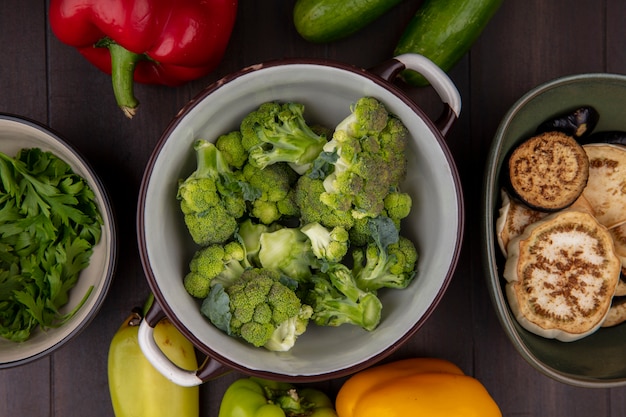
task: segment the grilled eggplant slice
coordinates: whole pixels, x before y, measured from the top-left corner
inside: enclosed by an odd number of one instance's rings
[[[534,136],[526,140],[514,149],[508,160],[508,171],[509,183],[514,195],[530,207],[537,210],[553,212],[568,207],[578,199],[586,186],[589,173],[589,164],[587,155],[582,147],[573,137],[560,132],[553,131]]]
[[[614,295],[617,296],[621,297],[626,296],[626,281],[623,280],[625,279],[624,275],[623,266],[622,269],[622,273],[618,282],[615,293]],[[622,265],[624,265],[623,263],[622,261]]]
[[[568,342],[580,339],[596,331],[602,324],[609,311],[620,275],[621,262],[615,253],[612,238],[607,230],[589,213],[572,210],[565,210],[551,215],[528,226],[521,235],[510,241],[503,275],[507,282],[506,291],[509,304],[519,324],[529,331],[544,337]]]
[[[622,273],[623,277],[626,276],[626,223],[617,226],[609,229],[609,233],[610,233],[613,239],[614,244],[616,253],[622,262]],[[622,295],[626,295],[626,291],[625,293]]]
[[[549,215],[549,213],[533,209],[523,203],[515,198],[511,197],[507,191],[503,188],[501,192],[502,205],[499,211],[499,216],[496,221],[496,226],[497,240],[502,253],[506,258],[508,242],[522,233],[527,226]],[[567,210],[574,210],[583,211],[593,215],[593,209],[587,200],[581,195]]]
[[[626,222],[626,147],[613,144],[588,144],[583,147],[589,159],[589,179],[583,194],[594,209],[596,218],[609,229]]]
[[[538,134],[545,132],[556,131],[562,132],[577,139],[583,138],[591,133],[597,125],[600,117],[598,112],[593,106],[582,106],[572,111],[567,112],[545,121],[540,124],[537,129]]]
[[[622,323],[626,321],[626,297],[615,297],[612,302],[609,312],[602,325],[602,327],[612,327]]]
[[[507,246],[509,241],[522,233],[527,226],[539,220],[548,215],[547,213],[532,209],[519,201],[511,197],[505,189],[501,189],[501,195],[502,203],[496,223],[497,240],[501,251],[505,257],[507,254]]]

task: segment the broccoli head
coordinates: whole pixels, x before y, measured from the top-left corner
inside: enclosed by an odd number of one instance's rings
[[[205,298],[209,293],[210,287],[218,283],[226,286],[238,279],[248,266],[243,246],[237,242],[233,241],[223,245],[214,244],[204,247],[196,251],[189,264],[189,271],[185,276],[183,280],[184,289],[192,296],[198,298]]]
[[[328,155],[337,155],[331,171],[326,168],[327,174],[323,181],[325,191],[320,197],[325,204],[334,208],[350,211],[355,218],[380,216],[384,209],[384,199],[391,190],[396,188],[405,175],[407,162],[405,152],[409,137],[408,130],[398,118],[388,113],[383,104],[371,97],[363,97],[353,105],[350,115],[337,125],[331,140],[325,146],[320,156],[325,162],[332,160]],[[325,166],[325,163],[314,163],[313,166]]]
[[[240,169],[248,159],[248,154],[243,146],[242,139],[242,134],[238,129],[219,136],[216,140],[215,145],[222,154],[227,163],[234,168]]]
[[[246,115],[240,125],[244,148],[249,152],[249,162],[261,168],[280,162],[288,163],[295,170],[300,173],[305,172],[320,153],[327,140],[326,135],[316,133],[307,123],[304,117],[304,105],[290,102],[286,103],[268,102],[262,104],[255,110]]]
[[[356,218],[353,227],[349,230],[350,242],[351,246],[355,247],[364,246],[374,241],[373,232],[378,233],[377,230],[372,230],[371,221],[391,223],[395,226],[397,233],[393,232],[395,236],[400,231],[402,219],[407,216],[411,206],[411,200],[408,194],[392,192],[385,199],[385,209],[382,214],[374,218],[368,217]]]
[[[240,181],[231,169],[221,153],[214,144],[204,140],[197,140],[194,144],[197,165],[195,171],[184,180],[179,181],[177,195],[187,228],[194,242],[204,246],[216,243],[222,243],[232,237],[237,227],[238,220],[246,213],[246,200],[253,198],[257,194],[247,183]]]
[[[406,175],[407,163],[406,153],[409,142],[409,131],[402,121],[398,117],[390,116],[385,126],[378,136],[381,157],[386,160],[389,166],[394,168],[389,170],[389,182],[393,184],[398,184],[403,180]]]
[[[252,164],[248,163],[242,167],[242,180],[255,190],[259,190],[259,194],[250,203],[249,215],[268,225],[277,221],[285,217],[296,217],[299,213],[298,207],[295,203],[295,192],[292,188],[299,176],[290,168],[285,164],[279,163],[268,166],[262,169]]]
[[[368,331],[374,330],[380,322],[382,311],[382,303],[375,293],[362,290],[357,285],[349,268],[341,263],[330,264],[326,272],[314,275],[311,279],[312,285],[305,297],[305,302],[312,307],[313,313],[311,320],[318,325],[325,326],[339,326],[343,324],[349,324],[359,326]]]
[[[322,200],[321,197],[325,192],[323,180],[318,178],[312,178],[306,174],[299,177],[295,187],[295,201],[299,208],[301,221],[305,224],[310,223],[319,223],[327,227],[342,227],[348,231],[353,225],[355,220],[350,211],[342,210],[338,201],[335,206],[326,205]]]
[[[382,102],[372,97],[361,97],[357,102],[352,105],[350,114],[346,117],[337,125],[335,130],[345,131],[351,137],[359,138],[373,135],[377,135],[383,130],[387,123],[389,115],[386,108]]]
[[[412,197],[407,193],[401,192],[397,190],[393,190],[384,198],[384,211],[385,215],[393,220],[399,230],[400,228],[400,221],[409,216],[412,206]]]
[[[415,276],[415,269],[418,257],[416,247],[410,239],[400,236],[392,220],[388,218],[378,218],[370,221],[371,234],[372,240],[366,246],[355,248],[352,252],[354,262],[353,269],[356,284],[362,289],[368,291],[376,291],[381,288],[391,288],[402,289],[407,287]]]
[[[270,350],[278,350],[285,351],[291,348],[299,335],[305,332],[312,312],[310,307],[302,304],[293,289],[281,282],[279,273],[271,270],[253,268],[245,271],[237,281],[226,287],[219,284],[212,287],[209,295],[202,304],[201,311],[216,326],[230,335],[240,338],[257,347],[263,346]]]

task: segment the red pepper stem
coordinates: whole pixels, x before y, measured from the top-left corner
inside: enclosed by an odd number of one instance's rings
[[[114,93],[117,103],[127,117],[132,118],[135,114],[139,105],[139,101],[134,97],[134,72],[137,62],[142,59],[142,55],[131,52],[114,42],[110,42],[106,45],[111,53],[111,74]]]

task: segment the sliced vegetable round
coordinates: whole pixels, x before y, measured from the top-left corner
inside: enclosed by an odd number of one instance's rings
[[[609,229],[609,231],[613,239],[614,244],[616,253],[622,262],[622,278],[626,279],[626,223]],[[619,295],[626,295],[626,289],[623,294]]]
[[[608,313],[620,275],[621,262],[614,251],[612,238],[607,230],[591,214],[564,209],[528,226],[523,234],[511,241],[508,247],[509,255],[505,264],[503,275],[507,281],[506,292],[511,309],[520,325],[529,331],[547,338],[553,338],[567,342],[577,340],[594,332],[601,326]]]
[[[507,246],[510,240],[520,235],[528,225],[533,223],[548,215],[546,212],[534,210],[515,199],[511,197],[507,191],[503,189],[501,192],[502,204],[499,212],[499,216],[496,222],[497,240],[502,253],[506,256],[507,252]]]
[[[614,227],[626,222],[626,147],[612,144],[589,144],[583,146],[589,160],[589,180],[583,194],[593,208],[597,219],[605,226],[609,228]]]
[[[508,170],[510,185],[515,195],[532,208],[547,211],[556,211],[569,206],[578,199],[586,185],[589,173],[589,163],[587,155],[581,145],[572,137],[561,132],[552,131],[540,134],[532,137],[515,148],[508,161]]]

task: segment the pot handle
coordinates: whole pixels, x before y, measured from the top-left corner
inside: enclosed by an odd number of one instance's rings
[[[151,364],[165,377],[174,383],[181,386],[188,387],[197,386],[209,380],[222,375],[232,370],[216,360],[207,356],[205,360],[199,368],[195,370],[186,370],[179,367],[167,358],[158,346],[154,338],[154,328],[161,319],[165,318],[165,314],[161,308],[158,302],[155,301],[150,308],[141,322],[138,331],[138,339],[139,345],[144,355]]]
[[[442,113],[435,122],[436,126],[444,137],[459,117],[461,109],[461,97],[459,92],[455,85],[444,71],[428,58],[422,55],[411,53],[397,55],[392,59],[372,69],[373,72],[390,82],[403,70],[408,69],[418,72],[427,80],[442,100],[444,105]]]

